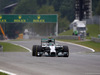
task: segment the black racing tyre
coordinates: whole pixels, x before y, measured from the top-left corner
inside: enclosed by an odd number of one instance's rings
[[[37,45],[33,45],[32,52],[32,56],[36,56],[36,53]]]
[[[43,55],[39,53],[41,52],[42,52],[42,46],[38,45],[40,46],[37,46],[37,53],[38,53],[40,54],[36,56],[42,57],[41,56]]]
[[[37,45],[33,45],[32,52],[32,56],[38,56],[38,52],[42,52],[42,46]],[[40,54],[39,56],[41,56]]]
[[[40,52],[42,52],[42,46],[40,45],[37,46],[37,51]]]
[[[65,57],[69,57],[69,50],[68,46],[63,46],[63,52],[67,52],[68,53],[63,56]]]

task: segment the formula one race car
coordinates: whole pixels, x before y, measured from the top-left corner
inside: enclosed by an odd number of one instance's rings
[[[41,56],[39,57],[44,56],[50,56],[55,57],[53,56],[64,57],[69,57],[69,50],[68,46],[64,46],[56,45],[55,43],[55,39],[48,39],[44,38],[46,39],[41,39],[41,45],[33,45],[32,52],[32,56]]]

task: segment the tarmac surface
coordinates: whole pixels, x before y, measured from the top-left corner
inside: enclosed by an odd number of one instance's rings
[[[66,43],[62,43],[56,42],[60,45],[68,45],[70,52],[70,54],[68,58],[64,57],[33,57],[31,52],[0,52],[0,69],[8,71],[16,74],[17,75],[100,75],[100,53],[94,53],[90,50],[85,48],[73,45]],[[40,45],[41,43],[41,41],[36,39],[29,41],[10,41],[8,42],[13,43],[21,45],[26,47],[30,49],[32,49],[32,46],[35,45]]]

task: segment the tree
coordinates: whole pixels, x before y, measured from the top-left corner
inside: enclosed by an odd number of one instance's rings
[[[47,0],[37,0],[37,4],[41,7],[41,6],[46,4],[47,2]]]
[[[38,11],[37,9],[37,14],[56,14],[56,13],[53,6],[43,5]]]
[[[59,33],[63,32],[64,30],[68,30],[70,22],[67,20],[67,17],[61,18],[59,16],[59,22],[58,20],[59,24]]]
[[[59,11],[61,5],[64,0],[53,0],[52,5],[54,6],[55,10],[55,11]]]
[[[96,9],[96,15],[100,15],[100,0]]]
[[[18,4],[13,11],[14,14],[36,14],[37,9],[39,8],[37,4],[37,1],[35,0],[21,0]]]
[[[92,0],[92,10],[94,15],[98,14],[97,13],[97,11],[100,7],[99,5],[100,5],[99,1],[100,2],[99,0]]]
[[[61,13],[61,17],[65,17],[65,16],[69,19],[67,20],[73,21],[74,20],[75,12],[74,14],[75,10],[74,7],[75,9],[74,4],[75,6],[74,2],[75,4],[74,0],[63,0],[63,1],[59,9],[59,10]]]

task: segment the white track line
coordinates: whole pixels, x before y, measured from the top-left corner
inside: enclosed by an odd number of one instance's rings
[[[18,75],[7,71],[5,71],[0,69],[0,72],[5,73],[9,75]]]
[[[91,50],[93,52],[95,52],[95,50],[91,48],[84,46],[72,43],[68,42],[58,41],[56,42],[63,43],[67,43],[73,45],[78,46]]]
[[[20,45],[13,43],[12,44],[22,47],[26,49],[30,52],[32,52],[32,50],[28,48],[21,45]]]

